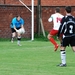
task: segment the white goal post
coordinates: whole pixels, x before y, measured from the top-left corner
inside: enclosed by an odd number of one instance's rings
[[[32,21],[31,19],[32,23],[31,21],[32,25],[31,29],[32,27],[31,31],[32,29],[31,34],[31,40],[34,40],[34,0],[32,0],[31,4],[32,2],[32,9],[30,9],[29,6],[28,8],[26,4],[25,4],[20,0],[18,1],[27,8],[32,14]]]

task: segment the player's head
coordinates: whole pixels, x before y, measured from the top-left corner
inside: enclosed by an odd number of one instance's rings
[[[55,12],[58,13],[60,12],[60,8],[58,7],[56,7]]]
[[[67,13],[71,13],[71,6],[66,6],[65,9]]]
[[[19,16],[21,15],[17,15],[16,17],[18,21],[19,21],[21,17]]]

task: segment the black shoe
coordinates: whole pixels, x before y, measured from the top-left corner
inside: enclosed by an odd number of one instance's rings
[[[62,67],[66,67],[68,65],[60,63],[60,64],[56,66]]]

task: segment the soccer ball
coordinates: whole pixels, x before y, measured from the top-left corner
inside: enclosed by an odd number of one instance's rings
[[[23,34],[25,33],[25,29],[24,28],[20,28],[18,31],[18,33]]]

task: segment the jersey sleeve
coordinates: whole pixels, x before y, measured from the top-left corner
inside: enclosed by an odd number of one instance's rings
[[[22,25],[24,25],[24,21],[25,20],[21,19]]]
[[[52,22],[53,19],[52,14],[51,16],[48,20],[48,22]]]
[[[12,25],[14,29],[15,26],[15,17],[12,21]]]

